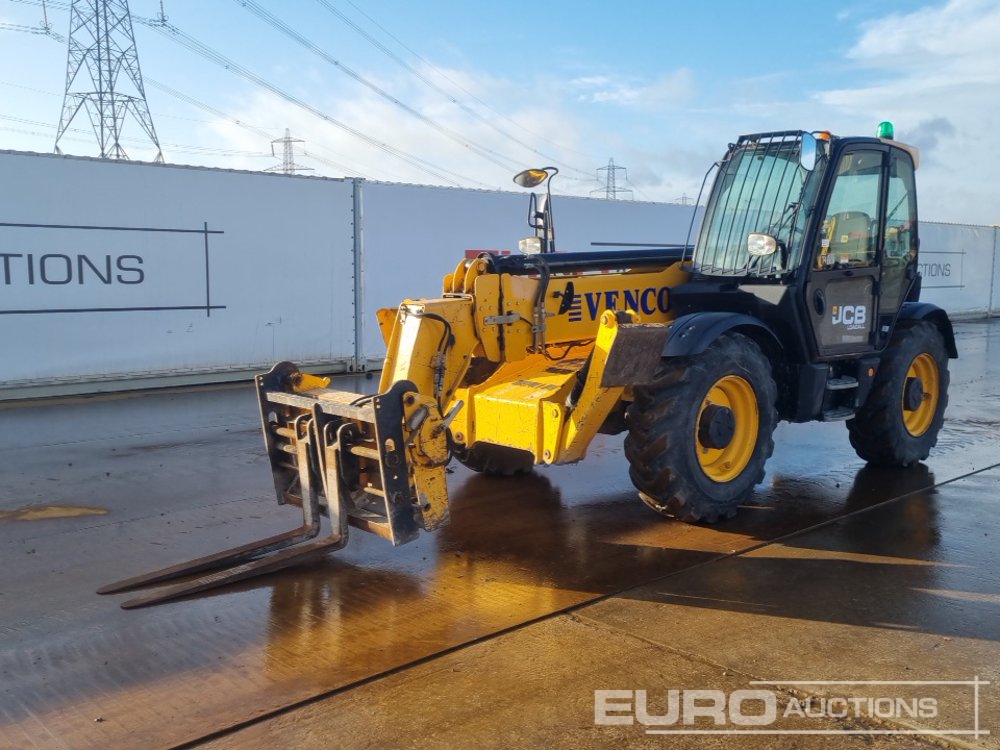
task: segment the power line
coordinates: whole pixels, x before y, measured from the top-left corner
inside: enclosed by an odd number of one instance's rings
[[[322,111],[316,107],[289,93],[196,39],[170,23],[162,24],[154,19],[143,19],[137,17],[136,20],[196,54],[268,91],[276,96],[341,129],[379,150],[395,157],[446,183],[460,186],[461,181],[478,184],[484,187],[489,187],[473,179],[436,165],[372,137]]]
[[[170,95],[248,130],[268,140],[273,139],[271,134],[232,117],[221,111],[146,76],[144,82],[162,90]],[[171,143],[163,144],[174,152],[206,155],[264,157],[270,156],[267,152]],[[49,123],[0,114],[0,119],[44,128],[50,131],[59,129]],[[334,168],[359,177],[363,175],[343,165],[315,154],[309,154],[311,158]],[[65,95],[5,81],[0,81],[2,85],[54,97],[62,97]],[[53,134],[13,127],[0,127],[3,131],[43,138],[51,138]],[[158,116],[204,123],[210,121],[160,113]],[[75,137],[64,134],[60,140],[71,140],[75,142],[91,142],[90,138]],[[68,40],[55,32],[43,34],[58,42],[64,43]],[[90,132],[79,128],[67,127],[66,132],[84,134]],[[147,141],[122,136],[121,142],[143,143]],[[42,4],[34,0],[10,0],[26,4]],[[31,33],[42,33],[38,28],[30,27]]]
[[[273,139],[273,134],[261,128],[234,117],[202,101],[181,92],[148,76],[144,76],[144,82],[181,101],[269,141]],[[303,151],[303,156],[350,176],[365,178],[365,174],[323,154],[312,151]],[[255,152],[207,148],[175,144],[164,144],[176,152],[199,153],[216,153],[223,155],[267,156],[266,152]],[[2,85],[54,97],[62,97],[63,94],[25,86],[7,81],[0,81]],[[164,117],[202,123],[210,123],[214,121],[191,118],[171,114],[156,113],[158,117]],[[6,131],[48,138],[50,134],[11,128],[2,128]],[[0,118],[17,120],[38,126],[55,129],[51,124],[32,121],[21,120],[0,115]],[[53,32],[46,35],[57,41],[66,42],[65,38]],[[27,4],[41,4],[35,0],[11,0]],[[75,132],[88,132],[75,128],[69,128]],[[73,141],[83,141],[79,137]]]
[[[40,35],[48,35],[51,31],[43,26],[31,26],[3,21],[5,22],[0,22],[0,30],[7,30],[25,32]]]
[[[42,18],[39,26],[30,26],[8,22],[0,22],[0,29],[26,32],[50,37],[62,43],[67,41],[66,37],[53,31],[48,19],[47,8],[50,6],[69,11],[71,6],[56,0],[49,2],[45,0],[9,0],[17,3],[34,5],[42,9]]]
[[[148,83],[171,96],[233,124],[266,140],[273,140],[273,135],[262,128],[233,117],[210,105],[175,89],[163,83],[147,77]],[[303,152],[306,156],[350,175],[361,177],[366,176],[347,166],[328,158],[309,153]]]
[[[236,126],[267,141],[274,140],[273,134],[262,128],[235,117],[146,75],[143,79],[145,83],[180,101],[214,116],[217,120],[207,120],[162,113],[154,113],[158,117],[210,124],[220,120]],[[302,150],[302,156],[331,168],[342,174],[362,178],[368,177],[365,173],[346,165],[323,153],[312,150]],[[0,85],[8,86],[49,96],[61,98],[62,94],[24,86],[6,81],[0,81]],[[175,144],[164,144],[173,150],[190,151],[199,147],[178,146]],[[49,135],[28,131],[18,131],[26,134],[49,137]],[[248,155],[267,156],[266,152],[244,152]],[[55,127],[44,123],[32,123],[51,128]]]
[[[269,153],[261,151],[251,151],[236,149],[185,144],[163,143],[162,145],[179,152],[213,154],[228,156],[271,157]],[[57,127],[49,123],[17,117],[12,115],[0,114],[0,120],[44,128],[51,131]],[[78,134],[80,135],[74,136],[63,135],[63,139],[79,142],[91,142],[90,138],[79,137],[91,132],[80,128],[70,127],[64,132]],[[11,132],[18,132],[51,139],[51,132],[46,133],[10,128],[2,128]],[[138,144],[145,143],[144,139],[123,136],[121,140],[126,143],[130,142]]]
[[[175,43],[305,111],[328,123],[345,131],[380,151],[398,159],[444,183],[459,186],[464,182],[486,188],[491,187],[484,183],[433,163],[372,137],[324,112],[316,107],[293,95],[225,56],[164,19],[134,16],[132,20],[156,31]],[[69,4],[53,0],[47,5],[61,9],[70,9]],[[12,0],[21,3],[42,6],[41,0]],[[311,158],[331,164],[336,164],[313,154]],[[348,173],[355,171],[337,164]],[[268,134],[268,140],[273,139],[272,135]]]
[[[204,43],[187,34],[174,25],[166,22],[166,17],[163,13],[162,4],[159,18],[151,18],[134,17],[134,21],[154,29],[180,45],[210,61],[244,78],[290,103],[303,109],[317,117],[344,130],[379,150],[396,157],[446,183],[457,185],[462,181],[486,188],[491,187],[484,183],[448,169],[435,165],[428,161],[373,138],[344,123],[339,121],[284,90],[260,77],[248,69],[234,62]],[[345,172],[364,176],[354,170],[311,151],[302,153],[312,159],[336,168]],[[222,117],[242,127],[246,124],[228,116],[211,107],[207,107],[207,111]],[[502,158],[507,159],[508,165],[491,158],[490,160],[505,169],[509,169],[511,165],[519,163],[509,157],[497,154]],[[56,9],[70,9],[71,5],[57,0],[52,0],[47,4]],[[463,145],[473,151],[485,156],[483,147],[463,141]],[[249,10],[258,10],[278,23],[283,23],[256,4],[252,3],[255,7]],[[45,4],[40,0],[11,0],[15,2],[40,6]],[[181,95],[190,104],[206,109],[202,102],[197,103],[189,97]],[[321,53],[325,54],[319,47],[298,35],[307,45],[312,44]],[[331,62],[344,70],[344,65],[331,58]],[[321,0],[321,3],[336,14],[340,13]],[[426,116],[413,110],[418,117],[429,120]],[[405,46],[401,45],[420,59],[424,59]],[[31,29],[35,33],[45,33],[43,29]],[[54,38],[61,38],[57,35],[49,31],[48,35]],[[485,102],[472,95],[475,99],[488,108]],[[450,80],[441,72],[435,69],[445,80]],[[176,90],[170,90],[172,95],[180,95]],[[569,168],[584,173],[571,165],[566,165]],[[368,35],[365,36],[374,43],[378,42]],[[522,145],[539,154],[527,144]],[[408,65],[396,56],[396,58],[401,64]],[[461,138],[460,134],[451,131],[456,137]],[[270,134],[266,134],[269,141],[273,138]],[[447,94],[442,88],[436,87],[441,92]],[[466,106],[458,102],[459,105],[468,110]],[[475,117],[479,115],[470,110]],[[289,26],[289,32],[295,33]],[[151,86],[155,84],[147,79]],[[392,99],[388,92],[383,92]],[[493,150],[485,149],[486,153]],[[246,1],[240,4],[247,5]],[[428,63],[428,67],[434,68]],[[170,31],[169,35],[164,32]],[[403,107],[407,106],[400,102]],[[446,178],[445,174],[451,176]]]
[[[352,6],[356,11],[417,59],[442,78],[450,83],[496,116],[510,123],[525,132],[535,137],[559,148],[565,147],[525,127],[502,112],[495,109],[479,97],[448,76],[394,35],[351,0],[347,0],[348,4]],[[570,165],[562,165],[582,174],[589,174],[589,172]],[[326,0],[318,0],[322,5],[327,6]]]
[[[548,163],[553,163],[584,174],[588,173],[544,153],[501,128],[491,119],[480,114],[416,69],[381,42],[336,8],[327,0],[316,0],[319,4],[412,75],[472,117],[483,123],[504,137],[534,153]],[[517,123],[493,109],[446,76],[440,71],[410,49],[356,6],[353,6],[364,16],[387,35],[413,54],[443,78],[474,98],[493,113],[513,122]]]
[[[517,169],[518,162],[488,147],[471,142],[460,134],[428,117],[370,81],[332,56],[316,44],[300,34],[287,24],[252,0],[234,0],[237,4],[245,8],[269,25],[319,57],[371,91],[429,126],[438,132],[481,157],[506,170],[511,171]]]
[[[651,198],[628,178],[626,173],[625,180],[626,184],[636,191],[644,200],[652,202],[654,200]]]

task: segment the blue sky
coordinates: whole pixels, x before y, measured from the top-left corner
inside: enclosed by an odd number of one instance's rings
[[[135,31],[150,107],[167,161],[259,170],[275,164],[268,141],[288,129],[304,140],[296,159],[317,174],[513,190],[509,175],[521,167],[556,161],[562,168],[555,191],[583,195],[598,187],[595,171],[611,158],[626,168],[636,199],[671,200],[696,194],[704,171],[737,134],[772,129],[829,129],[841,135],[871,134],[882,119],[895,121],[898,137],[922,148],[920,179],[922,214],[927,219],[989,224],[1000,221],[1000,188],[995,187],[996,146],[992,137],[1000,112],[1000,1],[810,3],[778,1],[756,6],[743,2],[493,3],[375,0],[256,0],[259,5],[320,48],[327,60],[283,35],[236,0],[163,0],[170,23],[310,107],[310,112],[190,52],[171,36],[137,23]],[[61,105],[66,46],[44,36],[0,29],[0,148],[50,152]],[[0,0],[0,25],[38,26],[43,14],[38,0]],[[62,144],[64,152],[94,155],[92,136],[72,131]],[[64,0],[47,8],[53,31],[66,35],[69,15]],[[132,158],[152,158],[133,125],[126,145]],[[159,0],[131,0],[133,14],[149,18],[159,13]],[[160,84],[213,107],[216,114],[169,94]],[[374,147],[357,134],[389,147],[393,154]],[[350,25],[356,25],[385,49],[379,49]],[[89,124],[80,116],[73,126],[86,131]],[[364,84],[344,73],[346,67],[365,80]]]

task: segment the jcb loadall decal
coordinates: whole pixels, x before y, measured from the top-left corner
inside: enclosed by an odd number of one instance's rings
[[[867,327],[867,307],[864,305],[834,305],[832,308],[832,316],[831,323],[835,325],[843,325],[849,330],[861,330]]]

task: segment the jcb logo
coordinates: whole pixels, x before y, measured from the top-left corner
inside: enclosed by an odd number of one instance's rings
[[[835,305],[832,309],[832,324],[837,325],[843,325],[852,330],[860,329],[865,327],[867,316],[867,308],[863,305]]]

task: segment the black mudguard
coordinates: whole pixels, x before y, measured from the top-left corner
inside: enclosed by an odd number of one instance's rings
[[[662,350],[662,356],[667,357],[688,356],[702,353],[723,333],[735,329],[757,341],[765,350],[782,349],[779,339],[772,329],[759,319],[745,314],[726,312],[696,312],[681,317],[668,324],[668,334]]]
[[[657,368],[663,358],[696,355],[702,353],[720,336],[727,331],[736,330],[757,341],[766,352],[781,352],[782,347],[775,333],[759,319],[743,314],[727,312],[699,312],[685,315],[667,324],[626,324],[620,326],[602,376],[602,387],[649,385],[654,381]]]
[[[945,340],[945,345],[948,352],[949,358],[958,358],[958,353],[952,324],[946,312],[941,308],[929,302],[904,302],[897,317],[896,326],[903,326],[925,320],[932,322],[937,326]]]

